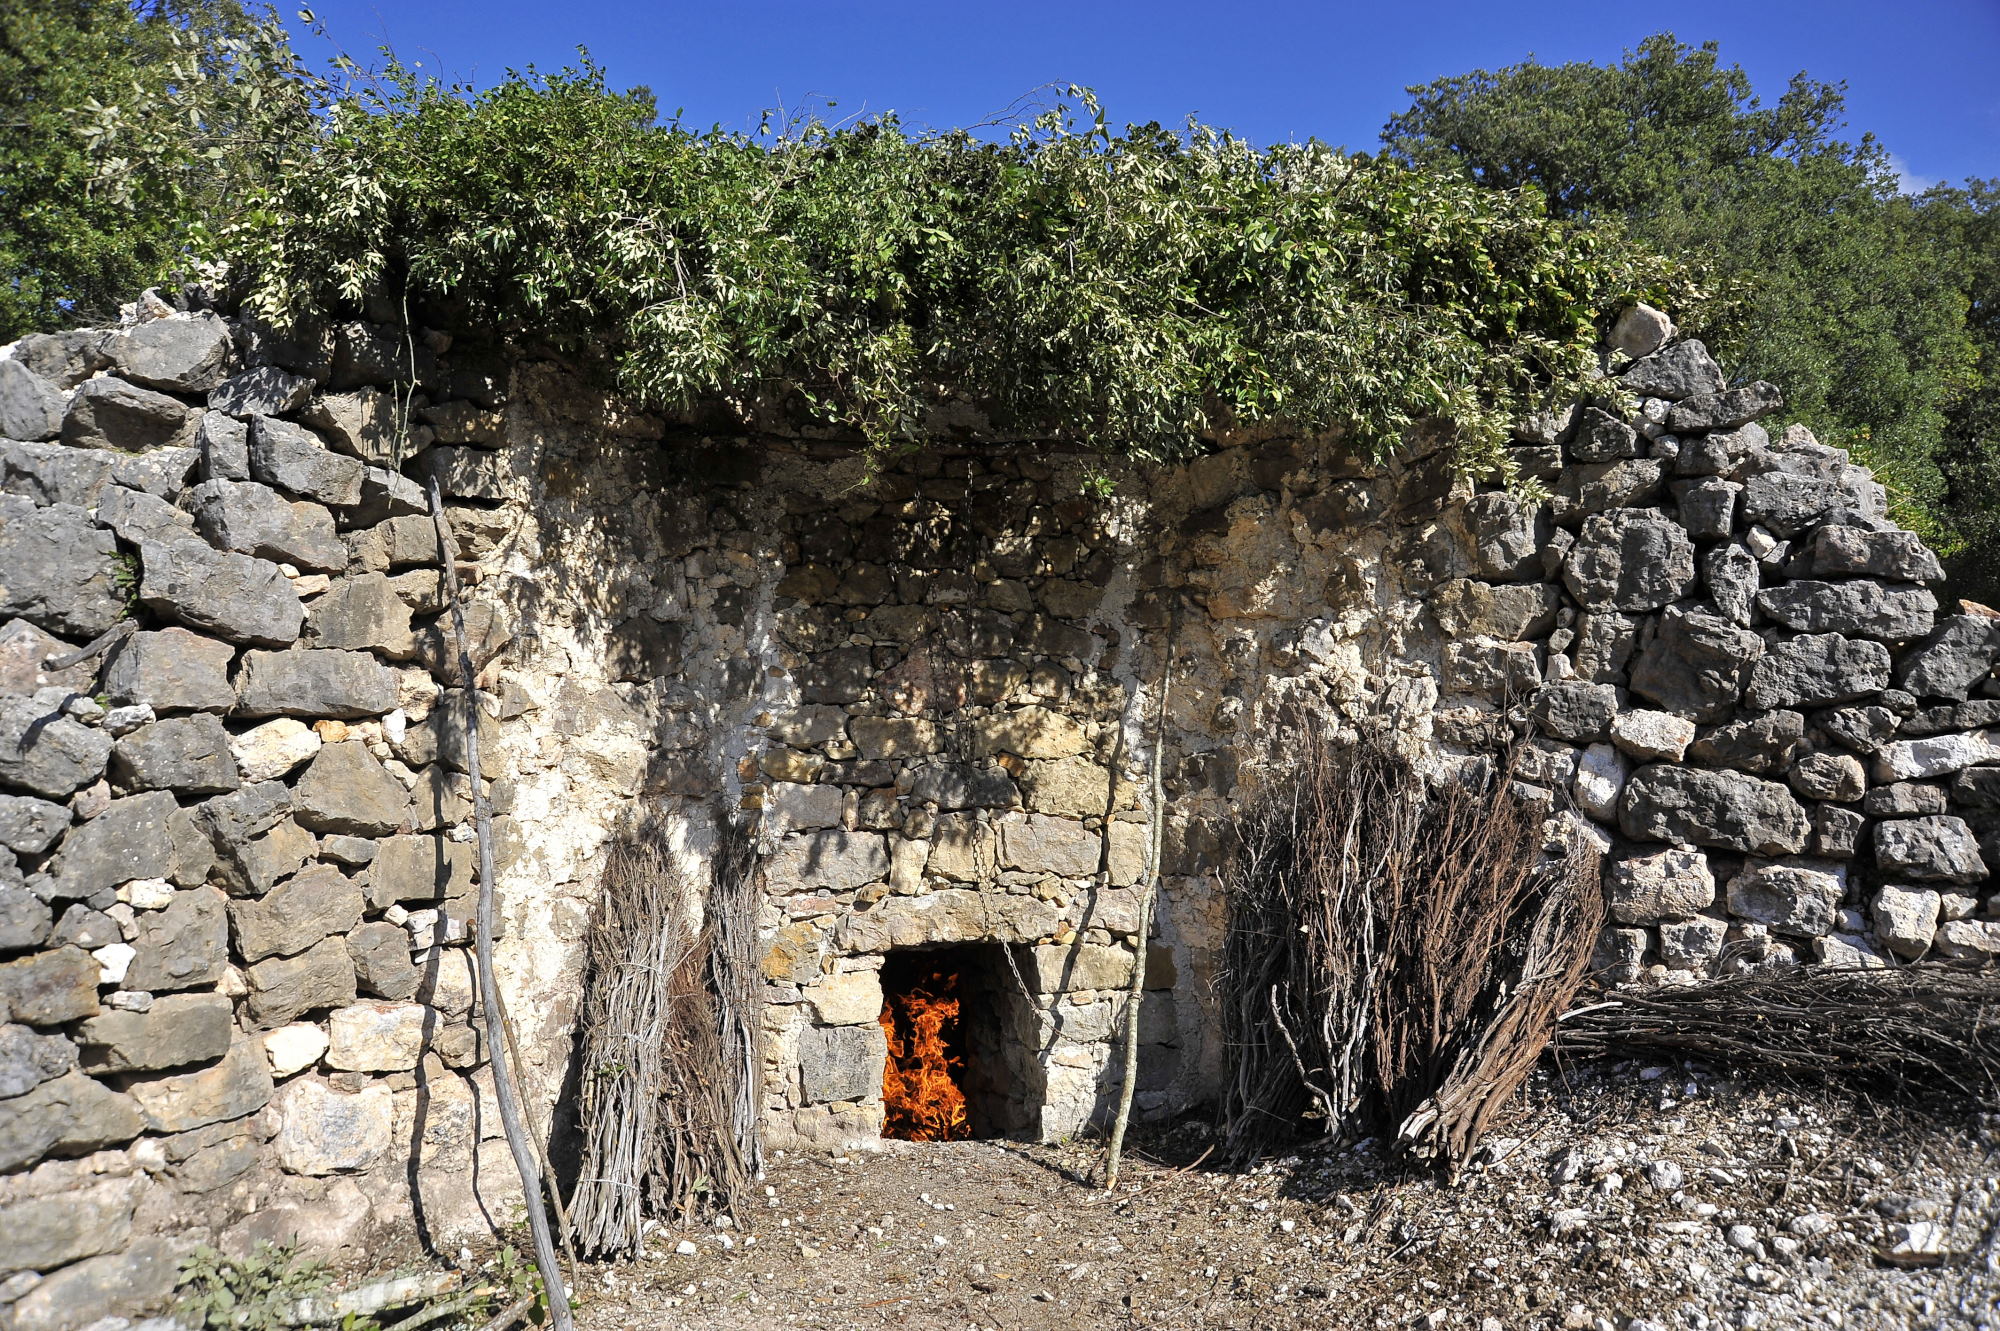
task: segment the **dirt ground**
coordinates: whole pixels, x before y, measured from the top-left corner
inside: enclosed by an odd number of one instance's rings
[[[585,1271],[577,1324],[585,1331],[881,1327],[1077,1331],[1095,1328],[1604,1328],[1610,1331],[1728,1327],[2000,1330],[2000,1118],[1892,1111],[1834,1092],[1742,1087],[1687,1068],[1625,1065],[1538,1075],[1513,1116],[1458,1182],[1395,1168],[1375,1146],[1305,1150],[1240,1173],[1210,1167],[1203,1128],[1190,1125],[1140,1141],[1115,1198],[1080,1181],[1099,1161],[1097,1142],[898,1144],[839,1157],[775,1158],[748,1213],[709,1231],[655,1233],[644,1261]]]

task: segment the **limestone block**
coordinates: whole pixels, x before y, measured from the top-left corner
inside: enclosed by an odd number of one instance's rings
[[[1797,536],[1843,511],[1879,514],[1882,506],[1878,488],[1863,469],[1849,469],[1846,475],[1810,475],[1771,470],[1747,478],[1742,499],[1744,521],[1765,527],[1784,539]]]
[[[61,442],[68,447],[111,450],[139,453],[171,445],[181,438],[189,422],[190,409],[176,399],[109,375],[80,384],[69,399],[62,424]]]
[[[804,1100],[810,1104],[880,1098],[883,1068],[886,1057],[886,1038],[878,1024],[814,1027],[800,1033],[798,1044],[799,1069]]]
[[[1798,580],[1759,592],[1756,599],[1759,608],[1771,619],[1791,629],[1811,633],[1829,633],[1894,642],[1920,638],[1932,631],[1938,602],[1932,592],[1921,587],[1862,580],[1844,581]]]
[[[1575,527],[1589,515],[1641,507],[1657,495],[1664,479],[1664,464],[1657,459],[1643,458],[1592,464],[1574,464],[1561,469],[1550,506],[1554,522],[1565,527]]]
[[[293,717],[280,717],[231,737],[229,745],[242,779],[251,782],[262,782],[280,779],[317,753],[323,742],[317,732],[304,722]]]
[[[803,995],[822,1024],[836,1026],[876,1022],[883,1011],[883,1000],[878,971],[856,971],[822,976],[802,988]]]
[[[349,740],[325,745],[315,756],[291,792],[297,821],[313,832],[380,836],[393,832],[409,818],[410,792],[386,770],[361,741]]]
[[[1102,843],[1099,836],[1078,822],[1039,814],[1009,815],[998,822],[1001,849],[1000,860],[1004,866],[1029,872],[1046,872],[1068,877],[1087,877],[1095,873],[1101,857]]]
[[[38,703],[27,697],[0,695],[0,782],[37,795],[59,800],[92,783],[104,772],[113,743],[110,736],[62,716],[54,703]]]
[[[121,1251],[85,1258],[49,1275],[9,1307],[10,1331],[79,1331],[84,1328],[122,1322],[162,1310],[170,1304],[179,1278],[180,1263],[193,1246],[191,1241],[159,1237],[137,1238]]]
[[[1763,925],[1778,933],[1813,937],[1830,933],[1836,924],[1847,881],[1847,868],[1833,861],[1766,861],[1751,858],[1727,884],[1727,904],[1731,915]]]
[[[1114,820],[1106,826],[1105,834],[1108,845],[1108,883],[1114,886],[1128,886],[1142,882],[1145,876],[1149,853],[1150,832],[1144,824]]]
[[[125,600],[118,587],[124,573],[113,534],[96,526],[84,509],[63,503],[40,508],[27,498],[0,493],[0,567],[8,572],[0,587],[0,620],[18,616],[51,633],[89,640],[109,629],[125,613]]]
[[[148,992],[172,991],[198,987],[218,981],[226,970],[228,927],[225,896],[219,890],[207,886],[174,893],[173,902],[164,909],[142,913],[133,943],[137,953],[125,978],[125,987]]]
[[[1866,787],[1865,772],[1859,760],[1849,755],[1830,753],[1816,753],[1799,760],[1787,773],[1788,784],[1803,798],[1841,803],[1851,803],[1861,798]]]
[[[1644,355],[1628,367],[1619,381],[1621,387],[1633,393],[1676,401],[1719,393],[1726,383],[1721,371],[1700,340],[1688,339]]]
[[[1698,850],[1668,848],[1622,856],[1605,863],[1604,876],[1612,918],[1622,924],[1651,925],[1665,920],[1691,918],[1715,900],[1715,882],[1705,854]]]
[[[943,814],[936,819],[931,840],[931,849],[925,868],[930,875],[952,881],[978,883],[989,881],[998,868],[998,837],[991,825],[973,814]]]
[[[238,713],[248,716],[294,715],[311,718],[354,719],[385,714],[398,706],[395,675],[368,653],[322,649],[303,649],[284,652],[254,651],[244,654],[238,678]]]
[[[330,649],[373,651],[392,660],[406,660],[416,656],[418,645],[411,628],[411,612],[388,577],[381,572],[364,572],[347,576],[313,601],[308,610],[307,635],[313,646]]]
[[[56,1195],[30,1197],[0,1205],[0,1232],[8,1235],[8,1242],[0,1245],[0,1276],[21,1271],[50,1271],[83,1258],[124,1250],[130,1241],[136,1189],[132,1178],[109,1178]]]
[[[352,1094],[333,1091],[323,1081],[307,1077],[289,1082],[278,1096],[279,1129],[274,1142],[284,1171],[307,1176],[323,1176],[367,1170],[392,1146],[393,1094],[387,1085],[376,1082]]]
[[[1879,532],[1847,525],[1826,525],[1813,532],[1809,547],[1812,575],[1819,578],[1868,576],[1913,583],[1940,581],[1944,577],[1940,563],[1915,532],[1898,531]]]
[[[0,1024],[0,1100],[19,1096],[39,1085],[63,1075],[77,1065],[77,1050],[68,1039],[59,1034],[41,1035],[22,1025]]]
[[[0,438],[28,441],[52,440],[60,430],[65,402],[55,385],[17,360],[11,358],[0,361]]]
[[[767,980],[805,985],[821,973],[823,930],[811,921],[797,921],[778,928],[771,937],[759,962],[759,970]]]
[[[932,762],[917,766],[909,777],[909,798],[916,804],[935,803],[943,810],[986,808],[1005,809],[1021,802],[1015,784],[1007,770],[997,765],[980,765],[968,763]]]
[[[772,892],[785,893],[825,889],[842,893],[886,877],[889,861],[886,839],[879,833],[829,830],[798,833],[780,838],[777,848],[766,863],[766,878]]]
[[[360,460],[327,450],[312,431],[301,425],[266,417],[252,419],[249,432],[249,460],[251,473],[258,480],[308,500],[339,507],[359,503],[364,466]]]
[[[398,456],[398,408],[392,393],[370,385],[353,392],[322,394],[313,399],[302,419],[322,432],[330,446],[345,454],[379,466],[396,466],[405,459]]]
[[[1814,955],[1819,964],[1830,968],[1848,970],[1873,970],[1886,969],[1890,963],[1876,948],[1868,937],[1858,934],[1835,933],[1814,939]]]
[[[242,419],[257,415],[280,416],[291,414],[304,405],[311,393],[312,380],[268,365],[247,370],[224,380],[209,391],[207,401],[210,408]]]
[[[216,860],[217,874],[232,896],[259,897],[282,879],[294,873],[315,854],[317,840],[288,815],[267,831],[239,843],[218,842],[219,850]]]
[[[1620,827],[1630,839],[1722,848],[1767,855],[1796,853],[1803,849],[1810,830],[1807,814],[1785,786],[1732,772],[1718,772],[1659,763],[1640,768],[1627,783],[1620,805]]]
[[[848,731],[861,759],[889,759],[919,757],[935,751],[937,744],[936,727],[930,722],[919,719],[898,717],[856,717],[849,722]]]
[[[1580,756],[1572,786],[1572,793],[1579,807],[1591,817],[1604,822],[1616,822],[1619,798],[1630,773],[1630,762],[1608,742],[1588,745]]]
[[[973,941],[1033,942],[1056,932],[1066,924],[1064,909],[1032,896],[949,888],[916,897],[890,896],[866,910],[844,917],[835,942],[841,952],[872,953],[925,944]]]
[[[1653,510],[1623,510],[1586,517],[1562,571],[1563,582],[1586,608],[1633,612],[1653,610],[1691,594],[1695,580],[1694,547],[1683,527]]]
[[[227,676],[236,651],[231,645],[174,626],[162,630],[135,632],[111,651],[105,668],[104,689],[115,704],[149,704],[158,715],[186,711],[225,711],[235,704],[235,691]]]
[[[69,832],[49,866],[55,897],[84,899],[128,881],[169,876],[173,870],[172,843],[167,824],[179,805],[168,791],[153,791],[110,801],[96,817]]]
[[[145,1124],[134,1100],[77,1071],[69,1071],[10,1098],[0,1099],[0,1170],[16,1170],[50,1155],[78,1155],[127,1143],[139,1135]],[[0,1244],[0,1255],[9,1246]]]
[[[1525,642],[1500,642],[1482,635],[1446,645],[1442,679],[1447,690],[1495,701],[1501,701],[1527,694],[1536,689],[1544,677],[1543,650],[1540,644]]]
[[[38,1027],[58,1025],[98,1013],[98,963],[86,952],[76,947],[64,947],[0,963],[0,1020]]]
[[[371,907],[380,908],[399,902],[437,901],[466,898],[475,888],[477,871],[477,851],[471,844],[451,841],[435,835],[396,835],[379,842],[368,876],[368,897]]]
[[[247,968],[249,1017],[261,1028],[287,1024],[305,1012],[352,1002],[356,995],[356,971],[341,937],[327,937],[297,957],[267,959]]]
[[[1616,746],[1640,763],[1663,760],[1679,761],[1695,737],[1696,727],[1692,722],[1668,712],[1639,709],[1620,713],[1611,724],[1611,739]]]
[[[1668,428],[1678,434],[1735,428],[1779,409],[1783,404],[1782,395],[1776,387],[1766,382],[1758,381],[1743,387],[1686,398],[1677,403],[1668,418]]]
[[[1701,722],[1722,721],[1737,704],[1765,647],[1761,637],[1715,616],[1673,607],[1661,614],[1644,635],[1631,672],[1631,690],[1668,710]]]
[[[1071,717],[1041,706],[1028,706],[973,722],[969,728],[974,751],[981,755],[1011,753],[1025,759],[1062,759],[1082,753],[1088,744],[1081,723]]]
[[[2000,743],[1994,731],[1978,730],[1959,734],[1949,734],[1883,744],[1875,755],[1874,774],[1877,781],[1888,782],[1929,778],[1951,774],[1981,763],[2000,763]]]
[[[281,648],[297,639],[305,610],[290,582],[273,562],[242,554],[213,550],[206,542],[191,538],[145,542],[140,545],[142,572],[139,595],[143,605],[158,614],[234,643]]]
[[[214,312],[203,311],[148,320],[110,339],[105,349],[125,377],[149,387],[177,393],[201,393],[219,384],[232,347],[229,325]]]
[[[1804,734],[1804,718],[1796,711],[1777,711],[1744,717],[1699,729],[1688,751],[1690,760],[1709,766],[1735,768],[1749,773],[1766,774],[1783,771]]]
[[[318,1062],[329,1048],[329,1037],[318,1024],[298,1022],[268,1032],[261,1039],[273,1077],[280,1079],[286,1078]]]
[[[213,1123],[237,1119],[263,1108],[271,1099],[274,1084],[260,1043],[247,1037],[237,1040],[226,1055],[210,1068],[171,1076],[132,1080],[126,1088],[141,1110],[149,1131],[168,1133],[184,1132]]]
[[[227,908],[236,952],[242,961],[255,962],[274,956],[287,956],[303,952],[331,934],[343,934],[360,924],[364,903],[360,887],[333,866],[321,864],[307,868],[258,899],[232,901]]]
[[[1588,743],[1608,738],[1618,705],[1617,692],[1613,686],[1579,681],[1564,681],[1543,685],[1530,700],[1529,711],[1546,734],[1554,738],[1575,743]]]
[[[205,480],[188,493],[196,527],[211,544],[219,548],[320,572],[339,572],[347,566],[347,548],[338,535],[332,514],[321,504],[289,500],[264,484],[218,479]]]
[[[1721,953],[1729,927],[1726,920],[1707,915],[1697,915],[1687,919],[1662,922],[1658,928],[1661,961],[1670,969],[1691,971],[1697,975],[1710,974]]]
[[[1938,954],[1947,959],[1981,963],[1989,962],[2000,955],[2000,921],[1951,920],[1941,925],[1935,942]]]
[[[217,1060],[229,1051],[233,1026],[233,1005],[225,995],[210,993],[171,993],[158,996],[145,1012],[106,1010],[80,1024],[76,1034],[83,1069],[97,1075],[129,1071],[168,1069]]]
[[[842,787],[831,785],[811,785],[788,782],[774,782],[768,787],[765,799],[764,825],[768,833],[778,835],[809,830],[837,828],[841,825],[844,803]]]
[[[376,921],[349,930],[346,936],[348,949],[355,966],[359,986],[362,991],[386,999],[407,999],[414,996],[422,982],[422,973],[411,961],[409,936],[405,930],[388,922]]]
[[[438,1024],[438,1015],[426,1006],[415,1002],[368,1001],[333,1010],[328,1019],[329,1047],[324,1059],[330,1068],[354,1071],[379,1072],[407,1071],[416,1068],[428,1041],[427,1032]]]
[[[1801,635],[1770,647],[1756,663],[1744,701],[1748,707],[1759,710],[1815,706],[1866,698],[1890,686],[1890,659],[1888,649],[1878,642],[1830,633]]]
[[[1940,895],[1936,890],[1891,884],[1879,888],[1870,905],[1875,934],[1890,951],[1906,959],[1920,958],[1931,946],[1939,923]]]
[[[1068,946],[1040,945],[1019,949],[1023,975],[1031,989],[1039,993],[1056,993],[1083,990],[1126,990],[1131,982],[1135,953],[1128,947],[1076,943]]]
[[[1560,597],[1554,588],[1544,583],[1514,583],[1499,585],[1461,579],[1442,584],[1432,596],[1431,608],[1444,632],[1454,637],[1486,636],[1503,641],[1516,641],[1540,636],[1553,627]]]
[[[241,784],[237,766],[230,750],[230,737],[218,716],[204,712],[185,716],[169,717],[139,727],[115,741],[108,772],[115,787],[130,791],[174,791],[186,794],[216,794],[236,789]]]
[[[1884,874],[1898,878],[1929,882],[1971,883],[1985,880],[1987,873],[1976,836],[1962,819],[1944,814],[1886,821],[1875,824],[1874,841],[1877,862]]]
[[[2000,660],[2000,621],[1983,615],[1955,615],[1942,620],[1928,638],[1905,653],[1897,664],[1897,676],[1902,688],[1920,698],[1965,699],[1974,687],[1989,677],[1996,660]]]

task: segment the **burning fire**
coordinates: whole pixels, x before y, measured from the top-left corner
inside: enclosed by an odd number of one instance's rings
[[[879,1020],[889,1044],[883,1080],[886,1137],[918,1141],[962,1140],[970,1137],[965,1097],[955,1079],[963,1064],[957,1053],[960,1006],[955,972],[933,971],[913,981],[904,991],[889,994]]]

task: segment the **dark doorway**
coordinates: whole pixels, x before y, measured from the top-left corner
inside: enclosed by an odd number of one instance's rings
[[[886,956],[881,976],[884,1004],[881,1021],[889,1049],[884,1071],[885,1138],[939,1141],[1010,1136],[1035,1131],[1043,1077],[1038,1054],[1040,1024],[999,943],[898,950]]]

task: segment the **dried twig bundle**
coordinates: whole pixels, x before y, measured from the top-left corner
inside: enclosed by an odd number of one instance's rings
[[[1782,972],[1738,975],[1692,985],[1616,992],[1607,1001],[1567,1013],[1557,1032],[1558,1053],[1592,1057],[1689,1057],[1748,1072],[1839,1079],[1866,1093],[1921,1099],[1938,1096],[2000,1106],[2000,973],[1919,962],[1880,971],[1802,967]]]
[[[1412,1154],[1457,1164],[1470,1154],[1494,1113],[1523,1082],[1581,984],[1603,913],[1595,855],[1574,847],[1553,856],[1544,848],[1544,807],[1516,800],[1501,782],[1478,792],[1453,782],[1431,788],[1410,764],[1376,743],[1335,743],[1311,717],[1289,717],[1290,766],[1237,826],[1224,1004],[1233,1067],[1224,1107],[1226,1142],[1237,1158],[1253,1156],[1316,1116],[1330,1137],[1389,1132]]]
[[[720,1013],[711,983],[716,937],[715,922],[701,923],[702,900],[693,882],[654,846],[623,843],[613,849],[587,945],[581,1072],[582,1165],[572,1208],[579,1247],[590,1256],[636,1255],[647,1218],[687,1219],[733,1207],[749,1176],[739,1130],[741,1029],[733,1014]]]

